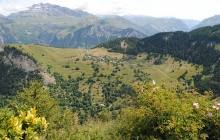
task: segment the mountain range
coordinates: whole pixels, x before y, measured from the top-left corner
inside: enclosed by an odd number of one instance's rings
[[[187,32],[197,28],[205,26],[218,24],[220,23],[219,16],[216,16],[205,19],[202,21],[191,20],[172,18],[159,18],[144,16],[118,16],[114,15],[110,16],[96,16],[84,11],[78,10],[74,10],[56,5],[40,3],[41,4],[35,4],[24,11],[21,11],[17,13],[13,13],[8,16],[0,15],[0,44],[18,43],[19,44],[39,44],[51,46],[56,47],[77,47],[90,48],[97,45],[102,42],[117,38],[130,37],[143,38],[147,36],[151,36],[157,33],[162,32],[179,31],[183,31]]]
[[[218,24],[220,24],[220,15],[215,15],[215,16],[205,19],[202,21],[196,26],[197,28],[207,26],[212,26]]]
[[[124,18],[140,26],[144,29],[143,32],[149,36],[153,35],[159,32],[176,31],[188,31],[189,29],[185,23],[181,20],[176,18],[159,18],[144,16],[124,16]]]

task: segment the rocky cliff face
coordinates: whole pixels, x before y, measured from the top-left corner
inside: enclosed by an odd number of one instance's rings
[[[0,54],[3,54],[2,59],[3,57],[3,63],[8,66],[14,66],[28,73],[29,72],[38,71],[38,72],[42,77],[46,86],[48,84],[50,83],[54,83],[55,81],[55,79],[44,71],[36,62],[36,61],[31,58],[27,55],[22,54],[21,52],[15,49],[11,49],[11,50],[4,53],[5,49],[5,46],[1,45],[0,48],[0,52],[3,52]]]
[[[33,71],[39,69],[38,65],[30,58],[27,56],[15,53],[16,52],[12,51],[10,52],[5,56],[4,57],[4,64],[7,65],[12,66],[12,65],[24,70],[24,71],[28,72]]]

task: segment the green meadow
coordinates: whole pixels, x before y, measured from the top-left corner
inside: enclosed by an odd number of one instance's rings
[[[179,84],[177,83],[181,83],[181,80],[177,81],[178,77],[186,72],[185,79],[191,79],[193,75],[194,75],[202,71],[202,66],[194,65],[189,63],[185,61],[175,61],[171,56],[165,56],[163,59],[162,64],[156,65],[154,64],[155,58],[148,60],[146,58],[148,54],[144,53],[138,54],[137,56],[127,55],[119,53],[108,52],[107,49],[101,48],[97,48],[88,50],[82,49],[60,48],[56,48],[44,46],[36,45],[14,45],[15,47],[32,56],[37,60],[38,64],[42,66],[44,70],[50,73],[56,72],[60,73],[66,80],[70,75],[73,79],[83,75],[84,79],[80,84],[80,89],[88,90],[88,87],[83,84],[87,79],[93,75],[94,71],[91,65],[96,65],[100,71],[96,74],[98,75],[102,74],[106,76],[94,78],[98,81],[93,85],[97,92],[101,92],[100,83],[109,81],[113,81],[117,78],[120,78],[123,82],[128,84],[132,81],[135,81],[137,78],[137,74],[135,77],[135,70],[146,74],[144,75],[156,81],[159,85],[165,82]],[[119,70],[115,73],[116,66]],[[110,79],[106,77],[110,75]]]

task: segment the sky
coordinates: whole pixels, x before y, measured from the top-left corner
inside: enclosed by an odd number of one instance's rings
[[[211,17],[215,15],[220,15],[220,0],[0,0],[0,14],[7,16],[12,13],[25,10],[34,4],[43,3],[47,3],[54,4],[73,9],[79,9],[90,13],[96,15],[113,15],[111,14],[118,15],[143,15],[157,17],[174,17],[182,19],[189,19],[202,20],[206,18]]]

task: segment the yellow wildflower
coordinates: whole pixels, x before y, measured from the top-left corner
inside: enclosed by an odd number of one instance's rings
[[[29,108],[31,109],[27,111],[26,121],[29,123],[32,123],[36,117],[36,109],[34,108]]]
[[[42,126],[43,124],[44,129],[46,129],[49,123],[47,123],[45,117],[42,117],[41,120]]]
[[[22,128],[22,124],[21,120],[18,119],[20,118],[12,116],[10,119],[10,121],[12,128],[17,134],[21,135],[23,133]]]
[[[26,118],[26,112],[20,111],[19,115],[19,119],[20,118],[23,120],[27,119]]]

